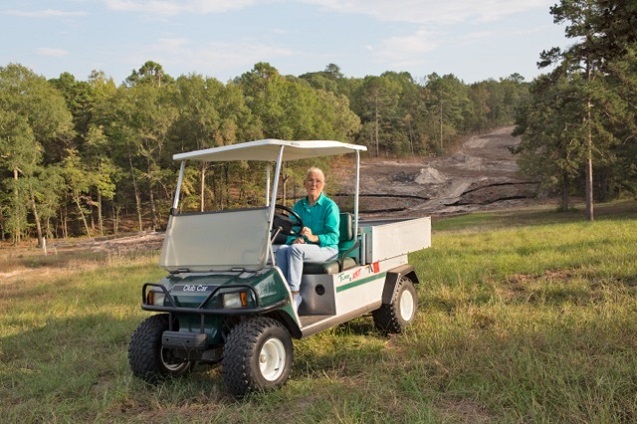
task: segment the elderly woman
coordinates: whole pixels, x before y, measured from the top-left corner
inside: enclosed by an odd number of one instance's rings
[[[338,255],[339,229],[339,209],[335,202],[322,193],[325,186],[325,175],[319,168],[313,167],[308,170],[304,181],[304,185],[308,195],[300,200],[293,206],[293,210],[300,216],[304,225],[298,236],[289,236],[286,245],[281,246],[276,253],[276,264],[286,277],[294,298],[294,304],[297,310],[302,301],[299,291],[300,287],[304,262],[324,262],[336,259]]]

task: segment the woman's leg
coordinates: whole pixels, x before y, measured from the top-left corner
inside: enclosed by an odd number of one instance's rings
[[[292,244],[287,251],[288,281],[292,291],[299,291],[301,282],[304,262],[324,262],[336,259],[338,255],[338,249],[334,248],[326,248],[311,244]]]
[[[280,246],[276,253],[276,264],[281,270],[287,281],[290,286],[292,297],[294,303],[294,307],[298,310],[299,305],[302,301],[301,297],[299,293],[300,283],[296,286],[292,286],[290,283],[289,268],[289,254],[291,250],[289,245]]]
[[[281,270],[287,280],[291,290],[294,302],[297,309],[302,301],[299,291],[301,283],[304,262],[324,262],[336,259],[338,255],[338,249],[334,248],[322,248],[316,245],[304,244],[283,245],[276,251],[276,264]]]
[[[275,261],[276,266],[280,268],[282,272],[286,279],[288,279],[288,271],[289,267],[288,256],[290,245],[281,245],[278,249],[276,253]]]

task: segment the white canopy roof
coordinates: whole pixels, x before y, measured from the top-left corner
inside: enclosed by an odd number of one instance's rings
[[[331,140],[312,140],[290,141],[274,139],[265,139],[236,144],[177,154],[173,155],[173,159],[177,161],[187,160],[206,161],[234,161],[241,160],[274,161],[278,159],[280,147],[284,145],[283,157],[284,161],[343,154],[367,150],[366,146],[345,143]]]

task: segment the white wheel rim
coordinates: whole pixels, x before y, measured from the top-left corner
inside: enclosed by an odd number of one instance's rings
[[[161,351],[161,361],[165,368],[170,371],[172,372],[176,372],[180,371],[183,367],[188,365],[186,361],[182,362],[173,363],[169,363],[165,357],[167,350],[162,348]]]
[[[285,365],[286,357],[285,347],[279,339],[271,338],[264,343],[259,355],[259,365],[262,376],[269,381],[275,381],[283,374]]]
[[[410,321],[413,315],[414,311],[414,299],[412,295],[408,290],[404,290],[401,295],[400,302],[400,312],[401,316],[404,321]]]

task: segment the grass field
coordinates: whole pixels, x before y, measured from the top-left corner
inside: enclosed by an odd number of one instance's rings
[[[129,339],[137,325],[149,315],[139,309],[141,283],[161,278],[156,255],[127,258],[61,257],[43,260],[33,256],[17,257],[5,254],[0,260],[4,277],[0,282],[0,422],[15,423],[95,422],[346,423],[630,423],[637,419],[637,202],[598,206],[596,223],[583,222],[582,212],[559,214],[545,208],[474,214],[434,222],[433,248],[410,255],[422,282],[417,288],[421,306],[416,322],[402,335],[384,339],[374,330],[371,318],[363,318],[295,343],[295,363],[290,381],[280,390],[236,400],[225,394],[219,369],[201,367],[188,377],[151,387],[131,377],[126,358]]]

